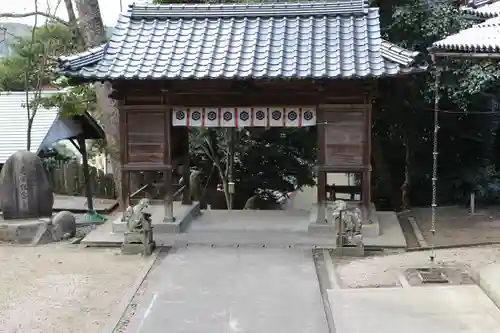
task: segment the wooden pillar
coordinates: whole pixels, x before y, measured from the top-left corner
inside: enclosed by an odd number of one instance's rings
[[[183,149],[185,154],[183,160],[183,164],[182,162],[183,167],[182,169],[185,188],[184,188],[183,192],[182,205],[192,205],[192,200],[190,188],[191,188],[190,183],[190,176],[189,153],[189,129],[190,128],[186,127],[184,136],[183,141],[184,139],[184,145]]]
[[[364,121],[365,125],[364,142],[364,150],[363,163],[365,168],[362,173],[362,203],[364,207],[369,208],[371,205],[371,128],[372,124],[371,115],[371,98],[369,94],[365,94],[364,103],[365,106],[364,111]]]
[[[323,169],[325,162],[325,121],[324,112],[321,108],[317,107],[316,109],[317,129],[317,218],[316,223],[326,223],[326,173]]]
[[[167,107],[165,111],[164,124],[164,167],[165,165],[164,176],[165,193],[164,204],[164,222],[174,222],[175,220],[173,209],[173,205],[172,172],[172,137],[171,133],[172,119],[171,108]]]
[[[127,121],[127,115],[126,111],[122,109],[123,101],[117,101],[117,105],[119,114],[119,120],[120,162],[121,167],[120,172],[121,184],[119,196],[120,200],[119,201],[120,207],[124,212],[130,204],[130,180],[129,171],[125,170],[125,166],[128,162],[128,144]]]

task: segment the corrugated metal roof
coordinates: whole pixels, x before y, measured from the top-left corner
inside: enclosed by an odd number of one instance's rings
[[[69,76],[96,80],[119,79],[255,78],[295,77],[300,78],[322,78],[379,76],[398,74],[412,63],[416,54],[383,42],[381,38],[378,8],[368,8],[361,0],[339,0],[335,2],[254,4],[238,5],[174,5],[132,6],[127,13],[121,15],[109,43],[79,55],[61,58],[61,72]]]
[[[445,38],[432,44],[432,49],[436,50],[468,52],[488,52],[493,53],[500,52],[500,18],[497,17],[487,20],[468,29],[463,30],[455,34]]]
[[[0,164],[4,163],[10,155],[19,150],[27,150],[27,134],[28,124],[27,111],[24,105],[26,104],[26,97],[25,92],[0,92]],[[57,116],[58,112],[57,108],[46,109],[41,107],[36,113],[32,127],[31,138],[31,151],[37,152],[39,148]],[[55,92],[42,92],[42,96],[49,96]],[[29,99],[34,98],[34,93],[30,93]]]

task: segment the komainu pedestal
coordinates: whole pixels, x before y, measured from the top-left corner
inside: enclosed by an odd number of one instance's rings
[[[337,247],[334,251],[334,255],[347,256],[363,256],[364,254],[363,238],[362,233],[362,223],[363,219],[361,210],[357,207],[350,207],[344,200],[336,200],[331,205],[329,211],[331,211],[334,223],[338,227],[337,236]]]
[[[122,254],[136,254],[151,255],[155,247],[155,243],[153,239],[153,234],[151,222],[151,215],[144,211],[148,206],[149,204],[147,199],[141,199],[137,205],[128,207],[123,216],[124,223],[126,221],[127,230],[124,234],[124,242],[122,246]]]

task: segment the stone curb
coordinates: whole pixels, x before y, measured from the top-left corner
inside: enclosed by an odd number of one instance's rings
[[[425,248],[429,247],[429,246],[423,235],[423,234],[420,228],[417,223],[416,218],[412,216],[409,216],[408,218],[408,222],[409,222],[411,226],[418,243],[421,248]]]
[[[139,276],[133,284],[125,293],[121,301],[116,307],[108,320],[108,324],[99,333],[114,333],[129,305],[133,299],[150,271],[154,265],[159,255],[162,250],[157,248],[146,260],[150,262],[140,271]]]
[[[491,264],[481,268],[477,271],[473,271],[471,275],[473,279],[482,290],[492,301],[500,309],[500,264]]]

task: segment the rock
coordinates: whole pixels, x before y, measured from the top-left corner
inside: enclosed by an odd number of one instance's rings
[[[76,232],[76,220],[74,214],[68,211],[61,211],[56,214],[52,219],[54,238],[59,240],[63,239],[67,239],[75,236]]]
[[[2,210],[4,219],[20,219],[46,217],[52,216],[52,210],[54,202],[54,198],[52,188],[41,160],[36,154],[28,151],[18,151],[9,157],[2,168],[0,175],[0,209]]]

